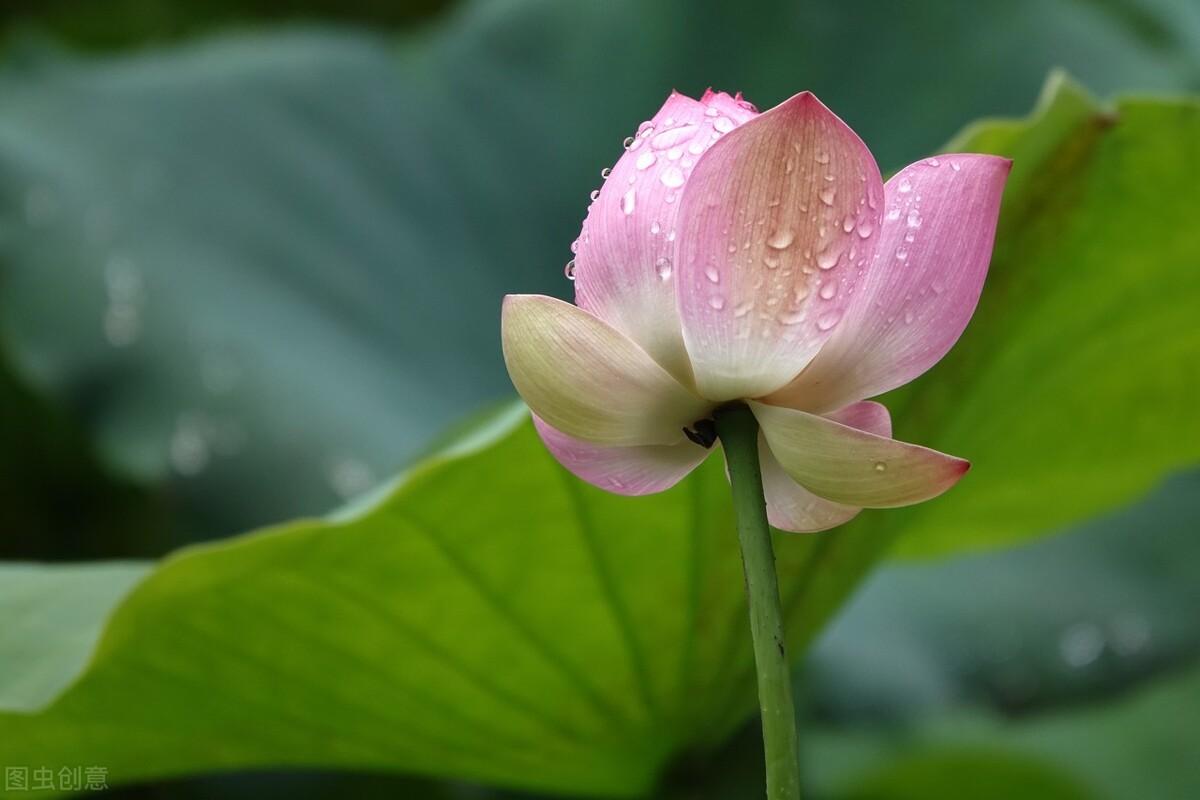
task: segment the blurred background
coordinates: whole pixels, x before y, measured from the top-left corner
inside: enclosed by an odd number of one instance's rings
[[[0,136],[0,559],[57,561],[161,556],[182,546],[336,508],[412,464],[447,426],[512,395],[497,347],[499,297],[511,291],[571,295],[562,270],[599,172],[619,156],[622,139],[674,89],[696,96],[711,84],[767,106],[810,88],[865,138],[886,173],[936,150],[974,119],[1027,115],[1052,69],[1063,69],[1097,96],[1200,92],[1200,6],[1190,0],[1088,0],[785,2],[484,1],[34,0],[3,5]],[[879,569],[821,638],[798,674],[813,781],[830,796],[885,797],[1088,797],[1088,780],[1129,798],[1200,796],[1200,680],[1200,473],[1181,469],[1135,504],[1024,545]],[[119,797],[518,797],[464,784],[324,773],[278,772],[165,782],[113,791]],[[756,797],[758,732],[751,725],[716,756],[678,765],[664,797]],[[1200,265],[1196,250],[1172,256]]]

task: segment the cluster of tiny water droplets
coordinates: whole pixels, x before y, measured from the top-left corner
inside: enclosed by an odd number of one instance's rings
[[[617,206],[624,215],[632,216],[639,206],[639,188],[644,187],[643,176],[652,175],[667,190],[661,199],[670,205],[678,201],[679,193],[697,160],[713,142],[736,127],[736,122],[709,105],[702,120],[690,121],[667,117],[657,124],[652,120],[643,121],[635,134],[625,138],[623,146],[626,151],[636,152]],[[664,255],[656,258],[653,265],[654,273],[660,281],[669,281],[674,273],[670,257]],[[661,222],[653,221],[648,228],[650,237],[662,237],[661,242],[670,246],[676,240],[676,230],[665,230]],[[576,277],[576,261],[573,257],[564,267],[564,276],[573,281]],[[570,249],[575,255],[581,243],[587,243],[586,218],[583,230]],[[738,98],[738,106],[749,111],[755,111],[753,105]],[[591,192],[590,200],[593,204],[599,199],[602,189]],[[607,168],[600,173],[607,182],[613,171]]]

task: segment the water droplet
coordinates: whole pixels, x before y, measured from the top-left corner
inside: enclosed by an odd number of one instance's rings
[[[707,279],[711,282],[715,284],[720,282],[720,274],[714,265],[710,265],[705,268],[704,272]]]
[[[195,415],[186,413],[179,416],[168,444],[168,455],[171,465],[182,476],[194,476],[203,471],[210,461],[210,450],[202,420]]]
[[[862,239],[867,239],[873,234],[873,224],[869,221],[864,220],[859,222],[857,228],[857,234]]]
[[[790,174],[794,169],[794,163],[793,159],[789,157],[785,159],[785,173]]]
[[[636,135],[640,138],[646,138],[653,134],[655,126],[652,120],[646,120],[640,124]]]
[[[612,171],[610,167],[606,167],[601,170],[600,175],[603,180],[607,180],[610,176]]]
[[[673,230],[667,234],[666,240],[669,242],[675,241],[676,236],[676,232]]]
[[[848,233],[854,230],[856,222],[852,215],[848,215],[843,219],[842,227],[844,232]]]
[[[801,309],[795,309],[787,311],[781,312],[776,318],[778,322],[784,325],[793,325],[803,321],[806,316],[805,311]]]
[[[661,225],[656,221],[651,223],[650,231],[652,235],[658,235],[661,231]]]
[[[327,475],[331,487],[342,499],[350,499],[368,490],[374,485],[375,481],[372,471],[364,462],[357,458],[350,456],[342,456],[333,459],[329,465]]]
[[[912,189],[912,185],[910,181],[906,178],[902,178],[898,185],[898,191],[901,193],[909,193]]]
[[[599,199],[600,193],[600,189],[595,189],[591,191],[589,196],[591,201],[594,202]]]
[[[773,252],[769,251],[764,254],[763,259],[764,265],[769,269],[775,269],[779,267],[781,262],[779,256]]]
[[[931,283],[931,289],[935,294],[939,294],[943,293],[945,288],[943,284],[939,281],[936,280]]]
[[[907,249],[902,246],[896,249],[895,254],[895,258],[900,261],[904,261],[908,258],[908,253]]]
[[[656,274],[658,275],[659,279],[665,282],[670,279],[672,272],[672,264],[669,258],[661,257],[656,262]]]
[[[833,268],[838,262],[841,255],[840,251],[833,248],[828,248],[819,252],[816,257],[817,266],[823,270],[828,270]]]
[[[673,161],[678,160],[682,157],[683,152],[682,148],[675,147],[668,150],[667,155],[668,159]]]
[[[699,127],[695,124],[687,124],[662,131],[651,140],[651,147],[660,150],[679,146],[694,136]]]
[[[938,167],[940,164],[939,158],[933,157],[928,160],[927,164],[933,167]]]
[[[570,248],[570,252],[574,254],[578,252],[579,247],[580,243],[578,238],[571,243]]]
[[[734,308],[734,318],[740,318],[745,317],[753,308],[753,301],[746,301],[741,303]]]
[[[876,461],[874,464],[874,470],[877,472],[882,472],[886,471],[887,467],[886,462],[880,461]]]
[[[918,210],[914,208],[910,210],[907,216],[907,226],[910,228],[919,228],[923,222]]]
[[[837,290],[836,283],[833,281],[829,281],[823,284],[819,291],[819,295],[822,299],[829,300],[835,297]]]
[[[886,218],[889,221],[894,221],[898,220],[901,214],[901,210],[898,206],[888,211]]]
[[[635,207],[636,195],[634,189],[630,189],[623,195],[622,202],[622,210],[625,215],[631,215],[634,211]]]
[[[705,115],[709,117],[715,117],[718,113],[715,107],[710,106],[705,109]]]
[[[830,160],[830,156],[827,151],[818,149],[816,152],[814,157],[816,162],[820,164],[828,164]]]
[[[960,171],[961,168],[959,163],[957,162],[951,161],[950,164],[953,170],[956,172]]]
[[[794,231],[789,228],[780,228],[773,233],[766,241],[767,246],[779,250],[786,249],[793,243],[795,236]]]
[[[908,243],[912,243],[915,239],[915,235],[912,231],[908,231],[905,235],[904,240]]]
[[[729,119],[723,116],[721,116],[714,121],[713,126],[715,130],[721,133],[726,133],[730,131],[735,127],[733,122]]]
[[[824,332],[830,330],[837,325],[841,318],[842,312],[839,310],[832,310],[821,315],[817,321],[817,326],[819,330]]]
[[[565,264],[563,272],[565,277],[569,280],[574,281],[576,278],[576,263],[574,259],[571,259]]]
[[[688,147],[688,151],[693,155],[699,155],[703,153],[706,148],[705,142],[701,139],[698,138],[693,140],[691,144]]]
[[[724,308],[725,304],[725,299],[719,295],[712,295],[709,300],[709,305],[715,310],[720,310]]]
[[[660,179],[663,184],[670,188],[676,188],[681,186],[685,183],[685,178],[681,170],[675,166],[670,166],[660,174]]]
[[[624,139],[623,144],[624,149],[628,150],[632,149],[634,144],[636,140],[633,136],[629,136]]]
[[[676,195],[673,193],[669,193],[664,197],[665,203],[674,203],[676,199]]]
[[[656,162],[657,158],[656,154],[652,151],[648,150],[645,151],[636,159],[635,164],[636,169],[640,170],[644,170],[650,167]]]
[[[1105,646],[1105,636],[1103,630],[1093,622],[1080,622],[1065,629],[1059,639],[1059,650],[1062,660],[1070,667],[1077,669],[1084,668],[1098,659]]]
[[[836,195],[836,189],[831,186],[820,191],[819,196],[822,203],[828,206],[832,206]]]

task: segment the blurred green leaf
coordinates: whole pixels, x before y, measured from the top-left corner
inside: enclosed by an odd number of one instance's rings
[[[335,520],[300,522],[219,544],[193,548],[167,560],[119,605],[82,677],[40,715],[0,714],[0,764],[75,762],[85,752],[89,762],[108,765],[113,783],[205,770],[294,765],[400,770],[569,793],[640,794],[652,785],[665,761],[684,749],[720,741],[731,689],[744,692],[735,705],[751,703],[754,694],[725,680],[750,662],[741,576],[722,463],[712,458],[689,483],[659,496],[631,499],[610,495],[577,482],[547,454],[518,406],[447,453],[420,466],[386,497],[345,509]],[[787,587],[822,567],[814,538],[779,537],[779,559]],[[91,644],[83,641],[70,657],[78,670]],[[94,600],[93,613],[102,617],[120,594],[114,591],[107,604]],[[801,613],[812,616],[828,613],[815,605]],[[35,644],[37,631],[17,632]]]
[[[949,748],[945,752],[939,751],[897,759],[860,780],[849,790],[836,796],[841,800],[957,800],[966,796],[973,800],[1013,800],[1020,797],[1029,800],[1087,800],[1094,796],[1069,775],[1032,759],[988,752],[956,751]]]
[[[958,711],[904,729],[810,730],[805,758],[815,793],[823,797],[910,798],[917,785],[926,788],[923,798],[989,797],[986,787],[973,784],[938,784],[935,768],[950,769],[965,756],[1026,767],[995,779],[1025,781],[1036,770],[1047,789],[1060,792],[1045,795],[1026,790],[1028,783],[1008,784],[1006,798],[1089,797],[1101,800],[1151,799],[1156,800],[1184,800],[1200,795],[1200,763],[1196,758],[1196,742],[1200,734],[1200,706],[1194,701],[1200,691],[1200,672],[1193,666],[1187,671],[1165,677],[1108,703],[1017,720],[997,718],[984,711]],[[877,790],[875,794],[862,794],[864,784]],[[889,785],[896,786],[893,794],[884,791]]]
[[[964,554],[931,562],[890,564],[874,572],[815,644],[804,672],[804,687],[823,718],[897,723],[968,704],[1025,714],[1101,698],[1200,656],[1200,536],[1196,536],[1200,505],[1200,470],[1169,481],[1144,502],[1065,532],[998,552]]]

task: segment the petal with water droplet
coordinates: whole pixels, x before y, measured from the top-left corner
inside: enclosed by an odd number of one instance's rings
[[[834,328],[852,294],[858,268],[836,257],[854,245],[866,256],[873,250],[875,236],[860,238],[853,228],[877,229],[881,212],[865,202],[869,192],[882,196],[882,182],[875,161],[860,139],[812,95],[804,92],[731,131],[699,159],[681,198],[679,253],[676,263],[678,307],[699,393],[715,401],[764,395],[785,385],[807,364]],[[813,254],[820,254],[825,280],[838,281],[846,290],[824,304],[821,313],[805,313],[810,304],[816,301]],[[715,264],[727,301],[719,306],[710,302],[711,288],[704,271]],[[748,303],[756,310],[752,313],[734,314]],[[818,151],[829,159],[816,170]],[[848,232],[843,223],[848,217],[855,223]]]
[[[569,436],[554,428],[535,414],[533,420],[537,431],[547,448],[566,469],[581,479],[604,490],[622,495],[635,496],[657,493],[671,488],[702,462],[712,451],[687,441],[672,445],[615,446],[599,445]]]
[[[583,222],[588,236],[581,238],[576,255],[576,302],[632,338],[680,381],[691,383],[691,373],[675,309],[674,280],[669,269],[664,280],[659,264],[675,262],[675,241],[652,233],[655,227],[672,231],[679,206],[675,197],[694,167],[672,159],[659,146],[687,146],[692,154],[704,153],[715,119],[706,115],[706,109],[720,107],[722,115],[739,123],[754,115],[726,95],[712,94],[700,102],[674,92],[655,116],[641,130],[649,137],[636,140],[645,143],[622,153]]]
[[[991,255],[1003,187],[1011,164],[1007,159],[983,155],[954,155],[958,170],[939,169],[926,160],[906,167],[885,186],[887,214],[881,227],[876,253],[852,305],[833,336],[803,373],[789,386],[768,398],[770,402],[822,411],[879,394],[913,380],[942,358],[962,333],[978,301]]]
[[[924,501],[943,493],[955,484],[970,467],[967,461],[920,446],[897,441],[886,436],[865,431],[846,423],[855,421],[851,416],[824,417],[798,410],[751,401],[750,406],[759,422],[770,450],[791,478],[818,496],[838,503],[869,508],[899,507]],[[878,415],[878,409],[853,409],[853,416]]]
[[[532,410],[555,428],[571,436],[601,445],[671,445],[685,440],[683,428],[708,415],[711,405],[694,396],[628,337],[589,312],[561,300],[537,295],[510,295],[505,298],[502,313],[502,342],[505,361],[515,388]]]

